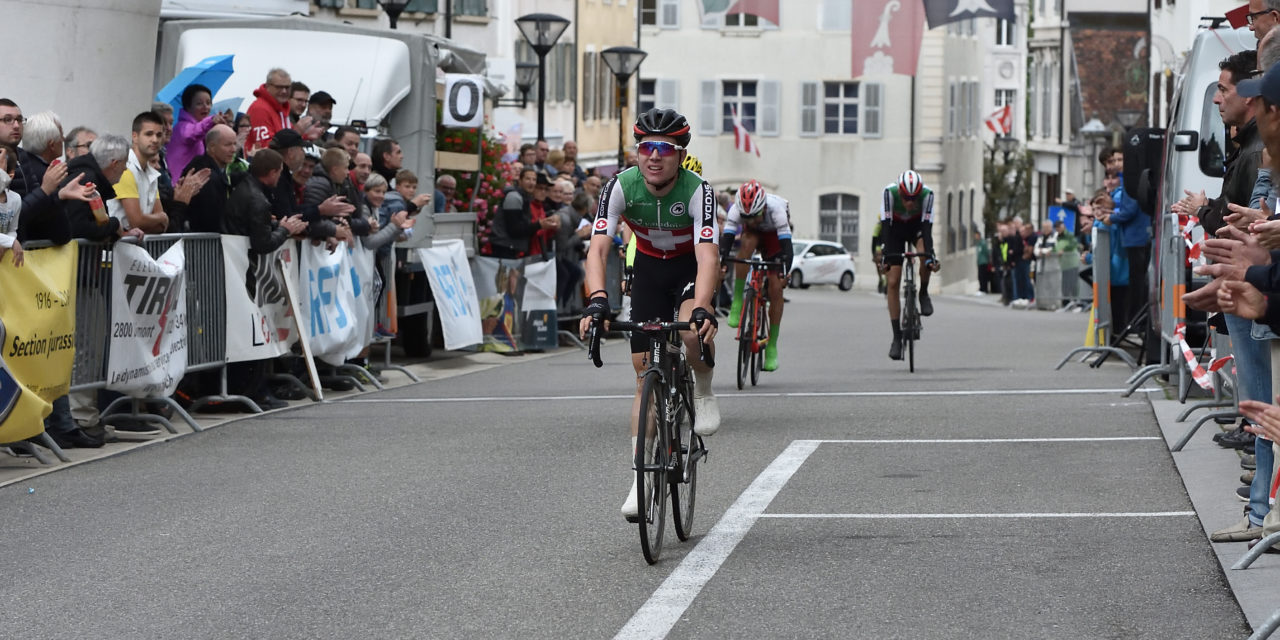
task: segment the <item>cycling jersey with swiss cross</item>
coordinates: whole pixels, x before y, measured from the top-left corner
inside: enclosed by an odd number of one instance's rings
[[[880,220],[908,222],[920,222],[933,223],[933,215],[934,193],[927,187],[922,187],[921,192],[918,196],[910,200],[904,199],[901,195],[897,184],[890,184],[885,189],[880,214]]]
[[[674,188],[666,195],[658,198],[648,191],[639,168],[633,167],[614,176],[603,190],[594,224],[594,234],[611,236],[616,232],[619,221],[625,220],[637,238],[637,250],[649,256],[665,259],[691,253],[697,243],[714,243],[719,239],[716,224],[716,204],[712,188],[696,174],[685,169],[680,169]]]

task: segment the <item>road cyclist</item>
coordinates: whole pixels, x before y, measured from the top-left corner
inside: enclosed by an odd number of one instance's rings
[[[900,292],[904,255],[912,246],[925,256],[920,273],[918,299],[920,316],[930,316],[934,311],[927,289],[931,274],[941,269],[933,247],[932,232],[934,195],[915,170],[907,170],[884,189],[880,217],[880,232],[884,266],[886,267],[887,305],[893,333],[889,356],[893,360],[903,360],[903,335],[900,320],[901,305]]]
[[[778,340],[784,308],[783,291],[793,258],[792,236],[788,201],[775,194],[768,193],[758,180],[752,179],[742,184],[728,213],[720,240],[720,251],[722,260],[731,256],[736,239],[739,245],[736,256],[740,262],[749,259],[758,250],[765,262],[781,262],[782,270],[772,270],[767,279],[767,294],[769,301],[769,334],[762,368],[766,371],[775,371],[778,367]],[[732,303],[727,319],[728,325],[735,328],[739,325],[749,264],[738,262],[736,267]]]
[[[698,353],[700,340],[712,355],[717,323],[712,311],[712,298],[720,276],[714,190],[696,174],[682,167],[691,135],[687,118],[672,109],[651,109],[639,115],[633,127],[639,165],[616,174],[602,191],[586,262],[586,286],[591,293],[579,328],[584,340],[593,324],[609,319],[610,308],[604,287],[606,258],[619,223],[625,222],[637,239],[631,286],[631,320],[673,322],[673,311],[678,307],[680,321],[693,321],[698,332],[680,332],[687,353]],[[712,368],[698,358],[690,357],[693,385],[694,431],[700,436],[712,436],[720,426],[720,411],[712,389]],[[632,363],[637,376],[637,386],[630,417],[631,459],[643,461],[636,448],[643,373],[647,370],[651,339],[642,332],[631,333]],[[640,495],[634,482],[621,510],[628,522],[638,520]]]

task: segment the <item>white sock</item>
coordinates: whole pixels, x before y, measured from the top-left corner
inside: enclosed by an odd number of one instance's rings
[[[694,387],[694,397],[706,397],[713,396],[712,383],[713,371],[709,370],[705,371],[699,371],[693,369]]]
[[[634,457],[637,447],[636,447],[638,440],[634,435],[631,439],[632,444],[631,455],[632,460],[634,461]]]

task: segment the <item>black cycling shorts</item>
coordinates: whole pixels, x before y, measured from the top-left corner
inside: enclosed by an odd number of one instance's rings
[[[882,248],[885,264],[892,266],[899,266],[903,264],[903,258],[901,254],[905,252],[913,252],[917,250],[916,241],[923,237],[923,222],[905,222],[896,220],[887,226],[887,237]],[[890,254],[899,254],[894,256]]]
[[[694,254],[690,253],[667,259],[657,258],[638,252],[635,257],[631,287],[631,319],[636,322],[651,321],[671,322],[675,320],[674,312],[679,304],[694,297],[697,272],[697,261]],[[647,335],[632,332],[631,341],[631,353],[647,353],[650,349],[650,341]]]

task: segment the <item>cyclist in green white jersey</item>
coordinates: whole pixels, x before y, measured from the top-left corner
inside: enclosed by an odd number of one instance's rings
[[[932,230],[934,195],[914,170],[908,170],[900,175],[897,181],[884,189],[880,220],[880,236],[884,255],[883,260],[887,273],[887,295],[888,309],[893,329],[893,340],[889,353],[890,359],[902,360],[902,334],[900,324],[900,308],[899,291],[904,253],[913,250],[930,255],[920,270],[919,305],[921,316],[929,316],[934,312],[927,289],[931,274],[941,267],[934,253]]]
[[[679,319],[696,322],[698,334],[710,350],[718,326],[711,307],[719,276],[719,262],[714,191],[698,175],[681,167],[691,135],[687,119],[670,109],[652,109],[640,115],[632,131],[638,145],[639,165],[616,174],[602,191],[586,263],[586,280],[590,299],[579,328],[584,339],[592,324],[609,318],[609,302],[604,290],[606,257],[619,222],[625,222],[635,235],[637,248],[631,285],[632,321],[673,321],[673,310],[679,306]],[[720,423],[718,404],[712,390],[712,370],[697,358],[689,358],[694,378],[694,431],[703,437],[715,433]],[[640,399],[640,376],[646,368],[649,338],[636,332],[630,341],[637,386],[630,419],[632,445],[630,459],[634,459]],[[632,521],[638,514],[637,488],[634,484],[621,510],[625,518]],[[687,353],[696,353],[698,337],[687,331],[683,337]]]

